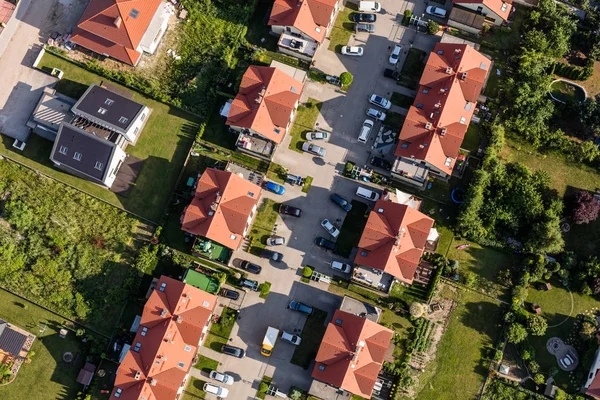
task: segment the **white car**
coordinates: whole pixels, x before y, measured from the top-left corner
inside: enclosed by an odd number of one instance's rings
[[[234,379],[232,376],[225,374],[220,373],[214,370],[210,372],[209,376],[210,378],[219,382],[227,385],[231,385],[234,383]]]
[[[429,6],[426,9],[426,13],[432,15],[440,17],[446,17],[447,11],[444,9],[439,7]]]
[[[319,157],[324,157],[326,153],[326,149],[324,148],[308,142],[304,142],[302,145],[302,150],[305,152],[313,154]]]
[[[391,101],[375,94],[372,94],[369,99],[370,103],[378,106],[387,110],[391,109]]]
[[[352,268],[350,264],[344,263],[337,261],[332,261],[330,265],[331,265],[331,268],[337,271],[345,273],[350,273],[351,269]]]
[[[400,54],[401,54],[402,48],[400,45],[395,45],[395,46],[390,55],[389,59],[389,63],[393,65],[395,65],[398,63]]]
[[[282,331],[281,338],[281,340],[297,346],[298,344],[299,346],[301,342],[301,338],[297,335],[294,335],[284,331]]]
[[[334,226],[328,219],[324,219],[321,223],[321,225],[329,234],[335,238],[337,238],[340,232],[339,229]]]
[[[362,47],[356,46],[343,46],[341,50],[341,54],[345,55],[354,56],[363,56],[364,49]]]
[[[317,131],[311,131],[306,134],[306,140],[310,141],[317,140],[325,140],[328,138],[328,134],[327,132]]]
[[[207,393],[213,394],[221,398],[226,398],[228,395],[228,389],[215,385],[209,383],[205,383],[203,387],[203,391]]]
[[[382,111],[373,108],[369,108],[366,112],[367,116],[368,116],[375,119],[380,121],[384,121],[386,117],[386,114]]]

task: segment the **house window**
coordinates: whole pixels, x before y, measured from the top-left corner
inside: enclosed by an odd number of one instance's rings
[[[430,91],[427,89],[423,89],[422,92],[424,94],[426,94]]]
[[[140,342],[136,342],[136,343],[133,349],[135,352],[139,352],[141,348],[141,346],[142,346]]]
[[[189,352],[190,352],[192,348],[190,347],[192,346],[187,345],[184,347],[184,351]]]
[[[64,154],[62,155],[66,155],[68,151],[68,148],[65,146],[60,146],[59,153]]]
[[[132,9],[129,14],[132,18],[136,19],[139,14],[139,11],[136,9]]]
[[[416,106],[416,108],[421,109],[423,108],[423,104],[422,103],[418,103]]]
[[[368,254],[366,251],[361,251],[361,256],[366,257]]]
[[[141,334],[140,332],[141,336],[146,336],[148,329],[147,327],[142,327]]]
[[[278,134],[282,131],[278,128],[274,128],[274,132]]]
[[[231,234],[230,237],[231,240],[236,240],[236,235],[235,234]]]
[[[401,148],[405,148],[404,149],[408,148],[408,143],[402,143]]]
[[[507,8],[507,4],[505,3],[503,3],[501,7],[501,11],[504,12],[506,12]]]
[[[134,135],[136,135],[138,133],[139,129],[137,126],[134,131]]]
[[[124,124],[128,122],[128,119],[124,117],[120,117],[119,122]]]
[[[141,116],[141,121],[145,121],[144,120],[146,116],[146,115],[144,112]]]
[[[487,66],[485,62],[481,62],[479,67],[480,69],[485,70],[487,69]]]
[[[445,163],[446,166],[449,167],[450,167],[451,163],[452,163],[452,159],[449,157],[447,157]]]
[[[94,168],[98,170],[102,171],[103,165],[104,164],[100,162],[96,162]]]
[[[461,116],[460,121],[461,124],[466,124],[466,118],[463,116]]]
[[[108,111],[107,110],[101,107],[98,109],[98,113],[103,115],[104,114]]]
[[[443,50],[438,50],[437,53],[438,55],[442,55],[443,54]]]
[[[121,388],[117,388],[115,392],[114,396],[118,398],[121,396],[122,390]]]
[[[320,371],[324,371],[325,369],[325,365],[322,365],[322,364],[318,366],[318,368]]]
[[[159,288],[159,291],[164,292],[166,288],[167,284],[164,282],[162,283],[161,284]]]
[[[247,193],[249,197],[254,197],[255,193],[254,195],[254,192],[249,191],[248,193],[247,191]]]
[[[181,368],[184,368],[185,364],[182,362],[178,362],[178,366]]]
[[[343,322],[343,320],[341,319],[336,319],[335,322],[336,325],[340,325],[341,326]]]
[[[78,152],[75,152],[73,156],[73,160],[74,159],[78,161],[80,161],[82,156],[82,154]]]
[[[286,27],[285,29],[287,32],[291,32],[291,28],[290,27]]]
[[[112,99],[108,98],[105,100],[105,104],[109,106],[113,104],[115,102]]]

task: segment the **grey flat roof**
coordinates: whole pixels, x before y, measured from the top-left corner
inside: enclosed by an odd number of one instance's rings
[[[65,96],[63,96],[48,88],[45,88],[33,113],[31,119],[35,122],[51,129],[56,132],[59,128],[60,122],[69,122],[73,119],[74,115],[69,109],[75,104],[75,100]]]
[[[87,132],[72,125],[63,123],[59,129],[58,134],[51,155],[51,159],[96,179],[102,181],[108,167],[116,145],[113,143],[98,137],[91,133]],[[102,169],[100,170],[95,168],[96,162],[102,163]],[[80,160],[76,160],[74,156],[76,152],[81,154]],[[62,154],[60,150],[63,145],[66,149],[66,154]]]
[[[80,111],[124,131],[128,129],[144,106],[143,105],[125,97],[106,88],[92,84],[72,108],[75,114]],[[122,117],[126,118],[127,122],[119,122]],[[102,108],[106,110],[103,114],[98,111]]]
[[[23,347],[27,339],[27,336],[10,328],[5,320],[0,320],[0,349],[6,352],[14,355],[18,355]]]

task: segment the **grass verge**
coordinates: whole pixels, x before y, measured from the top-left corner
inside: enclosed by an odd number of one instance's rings
[[[349,2],[347,2],[344,8],[340,10],[330,34],[330,42],[328,50],[340,53],[341,51],[341,47],[346,46],[351,36],[354,32],[354,22],[350,21],[350,16],[353,11],[357,10],[357,5]]]
[[[263,202],[259,208],[253,225],[251,229],[252,241],[251,252],[255,253],[265,248],[267,238],[272,235],[273,229],[278,213],[279,204],[269,199],[264,199]]]
[[[357,246],[367,221],[368,216],[366,216],[368,205],[362,202],[355,200],[351,200],[352,208],[347,214],[340,230],[340,234],[336,242],[337,246],[334,253],[345,258],[349,257],[352,250],[355,246]]]
[[[269,180],[279,183],[283,184],[285,181],[287,173],[286,169],[282,166],[273,162],[270,163],[270,164],[266,175]]]
[[[265,299],[266,299],[269,293],[270,293],[271,283],[269,282],[264,282],[259,285],[259,293],[260,291],[259,297]]]
[[[304,181],[303,187],[302,188],[302,192],[307,193],[308,193],[309,190],[312,184],[313,178],[314,177],[308,176],[307,176]]]
[[[266,393],[265,391],[261,391],[261,387],[260,386],[264,383],[263,388],[265,384],[267,388],[267,390],[269,385],[270,385],[272,381],[272,377],[271,377],[264,375],[259,385],[259,387],[256,394],[256,397],[262,400],[266,399]]]
[[[199,354],[198,356],[198,360],[194,366],[194,368],[201,370],[202,372],[209,373],[213,370],[216,370],[219,364],[219,362],[210,358],[204,356]]]
[[[205,399],[206,395],[207,394],[203,391],[203,387],[206,382],[194,377],[190,377],[187,385],[183,393],[184,394],[181,400],[194,400]]]
[[[290,149],[302,153],[303,134],[313,129],[321,109],[323,103],[313,99],[309,98],[306,103],[299,106],[296,115],[294,122],[290,130],[291,140],[289,146]]]
[[[227,344],[237,316],[237,311],[225,306],[217,323],[213,323],[211,327],[208,335],[203,346],[210,348],[215,351],[220,352],[222,345]]]
[[[325,321],[327,317],[327,313],[322,310],[314,308],[313,314],[308,316],[301,334],[301,344],[297,346],[291,358],[290,363],[297,365],[305,369],[307,369],[316,356],[319,347],[326,330]]]

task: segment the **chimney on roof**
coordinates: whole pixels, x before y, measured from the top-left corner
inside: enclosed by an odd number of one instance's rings
[[[436,108],[440,108],[441,106],[441,102],[438,101],[434,106]]]
[[[158,381],[154,378],[153,377],[150,381],[150,383],[152,386],[156,386],[157,382]]]
[[[452,74],[453,70],[452,67],[447,67],[446,69],[446,73],[448,74]]]
[[[122,20],[123,19],[119,16],[118,16],[114,19],[113,23],[116,28],[120,28]]]
[[[440,135],[443,136],[446,134],[447,130],[447,128],[442,128],[440,132]]]
[[[460,48],[456,48],[454,51],[455,54],[460,54],[462,50]]]
[[[141,376],[141,372],[139,371],[137,371],[134,377],[135,380],[139,380]]]
[[[181,316],[177,316],[176,322],[180,324],[182,324],[180,323],[184,320],[183,319]]]
[[[461,75],[461,80],[466,80],[467,76],[467,72],[463,72]]]
[[[165,317],[167,313],[167,310],[163,308],[161,311],[161,312],[160,316],[163,317]]]
[[[431,122],[427,122],[425,125],[426,130],[427,129],[431,129],[432,127],[432,126]]]

